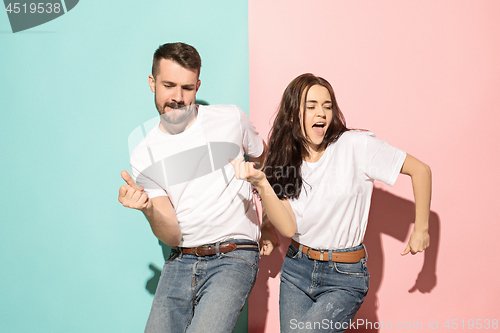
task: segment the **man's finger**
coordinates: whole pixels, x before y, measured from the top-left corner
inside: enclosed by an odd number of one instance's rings
[[[149,199],[148,195],[144,192],[142,192],[142,193],[138,201],[138,202],[142,204],[146,204],[147,203]]]
[[[122,185],[119,189],[119,199],[125,197],[129,188],[129,185]]]
[[[123,170],[121,173],[121,175],[124,181],[133,188],[142,192],[143,188],[139,186],[135,183],[130,175],[127,171]]]
[[[246,178],[244,174],[244,165],[242,170],[242,163],[244,163],[244,158],[240,158],[236,160],[230,159],[229,160],[229,161],[233,167],[235,172],[235,175],[236,179],[241,179],[239,180]]]
[[[253,174],[255,169],[255,164],[253,163],[246,163],[246,174],[249,176]]]
[[[230,164],[234,166],[237,165],[235,164],[240,162],[245,158],[240,158],[236,160],[233,159],[229,159]]]
[[[135,190],[133,192],[131,191],[130,190],[131,194],[130,199],[134,201],[135,202],[140,202],[142,195],[145,194],[144,192]]]

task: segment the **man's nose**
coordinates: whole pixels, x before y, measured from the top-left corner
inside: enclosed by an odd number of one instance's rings
[[[183,95],[182,88],[180,87],[175,87],[175,89],[172,96],[172,100],[179,104],[182,102],[183,102]]]

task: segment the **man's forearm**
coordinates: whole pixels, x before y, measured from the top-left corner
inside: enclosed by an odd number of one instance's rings
[[[157,238],[166,244],[170,246],[179,246],[182,236],[180,228],[176,219],[169,218],[163,214],[153,205],[150,209],[143,210],[144,215],[147,219],[154,234]]]

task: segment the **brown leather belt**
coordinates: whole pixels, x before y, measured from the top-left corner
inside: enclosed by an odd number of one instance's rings
[[[345,252],[332,252],[332,261],[336,262],[347,263],[358,263],[361,259],[365,258],[365,249],[363,248],[357,251]],[[324,261],[329,261],[329,257],[328,250],[317,250],[303,245],[302,252],[307,255],[309,259]],[[299,249],[301,244],[292,239],[292,245],[298,249]]]
[[[213,255],[217,254],[215,245],[205,245],[191,248],[180,248],[183,254],[192,254],[198,256],[204,256]],[[230,243],[224,243],[219,245],[219,253],[227,253],[233,251],[237,249],[254,250],[258,250],[258,244],[237,244],[228,242]]]

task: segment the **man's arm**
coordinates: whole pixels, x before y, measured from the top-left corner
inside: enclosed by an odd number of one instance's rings
[[[139,210],[143,212],[147,219],[155,236],[164,243],[170,246],[179,246],[182,236],[176,215],[170,200],[167,196],[156,197],[150,200],[144,189],[137,185],[127,171],[122,171],[121,176],[127,184],[120,187],[118,200],[125,207]]]
[[[263,165],[264,162],[267,149],[267,146],[264,140],[262,140],[263,144],[263,151],[259,157],[250,157],[250,160],[256,164],[257,169],[260,169]]]

